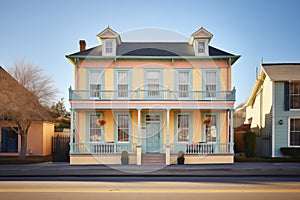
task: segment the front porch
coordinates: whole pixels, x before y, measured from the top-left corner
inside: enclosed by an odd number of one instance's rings
[[[103,99],[99,101],[71,101],[72,107],[71,118],[72,124],[71,131],[70,154],[70,160],[71,164],[121,164],[121,152],[126,150],[129,154],[129,164],[142,165],[143,155],[153,154],[164,155],[165,160],[161,164],[165,165],[176,164],[178,152],[184,151],[187,164],[228,163],[233,163],[233,128],[232,124],[233,118],[233,101],[163,101],[159,100],[141,101],[107,101]],[[106,120],[104,125],[95,125],[98,119]],[[205,122],[206,117],[210,119],[208,123]]]
[[[129,154],[129,164],[142,165],[142,157],[148,153],[142,154],[141,146],[140,148],[135,144],[129,144],[107,143],[73,143],[70,150],[71,152],[71,163],[78,164],[121,164],[121,155],[122,151],[127,151]],[[178,150],[185,152],[186,164],[198,164],[221,163],[233,163],[233,153],[231,150],[230,143],[206,143],[202,142],[200,143],[184,144],[176,147],[172,144],[168,147],[163,148],[163,152],[156,155],[165,155],[165,162],[160,164],[166,165],[173,164],[177,164],[177,160]]]

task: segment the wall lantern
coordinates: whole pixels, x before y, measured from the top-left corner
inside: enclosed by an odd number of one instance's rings
[[[283,125],[283,120],[279,119],[281,120],[278,121],[279,125]]]

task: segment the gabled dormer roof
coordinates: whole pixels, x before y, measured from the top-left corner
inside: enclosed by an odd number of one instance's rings
[[[121,43],[121,39],[120,35],[108,26],[108,27],[98,34],[97,37],[101,45],[102,41],[102,39],[114,38],[117,39],[118,45],[122,44]]]
[[[193,45],[194,40],[197,39],[208,39],[209,43],[210,41],[213,36],[210,32],[205,29],[205,28],[202,27],[199,29],[191,35],[189,42],[190,45]]]

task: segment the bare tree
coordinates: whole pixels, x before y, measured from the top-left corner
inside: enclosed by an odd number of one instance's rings
[[[38,100],[34,94],[21,85],[12,77],[0,66],[0,121],[6,125],[12,128],[17,134],[21,136],[21,145],[20,158],[25,158],[27,147],[27,141],[28,131],[30,126],[33,121],[52,121],[52,118],[49,113],[38,101]]]
[[[42,105],[47,106],[51,105],[56,96],[57,90],[54,85],[54,81],[53,80],[50,76],[46,75],[41,67],[37,66],[23,60],[16,60],[12,66],[10,66],[8,70],[11,75],[22,85],[34,94]]]

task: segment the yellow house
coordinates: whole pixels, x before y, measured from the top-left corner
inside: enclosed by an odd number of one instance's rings
[[[73,65],[75,78],[74,89],[70,88],[71,122],[70,164],[121,164],[121,153],[126,150],[129,154],[129,164],[158,164],[169,165],[177,162],[178,151],[184,151],[186,164],[217,163],[233,163],[233,129],[232,122],[235,97],[235,90],[231,85],[231,67],[240,57],[210,46],[209,43],[213,36],[205,29],[201,28],[191,35],[190,40],[186,42],[123,42],[119,34],[108,27],[96,36],[101,44],[87,50],[85,40],[80,41],[80,51],[66,56]]]
[[[52,154],[52,137],[54,134],[54,124],[53,119],[45,108],[40,105],[36,99],[31,97],[33,94],[21,85],[7,72],[0,65],[0,97],[1,101],[0,108],[0,156],[18,156],[21,151],[21,144],[22,138],[17,132],[19,128],[15,120],[14,115],[23,116],[19,118],[23,118],[26,114],[25,120],[29,120],[32,121],[28,129],[27,146],[26,155],[35,156],[47,156]],[[14,108],[12,112],[7,112],[6,108]],[[38,110],[39,114],[33,113],[32,109]],[[24,108],[27,104],[31,104],[28,108]],[[19,111],[26,110],[23,114]]]

